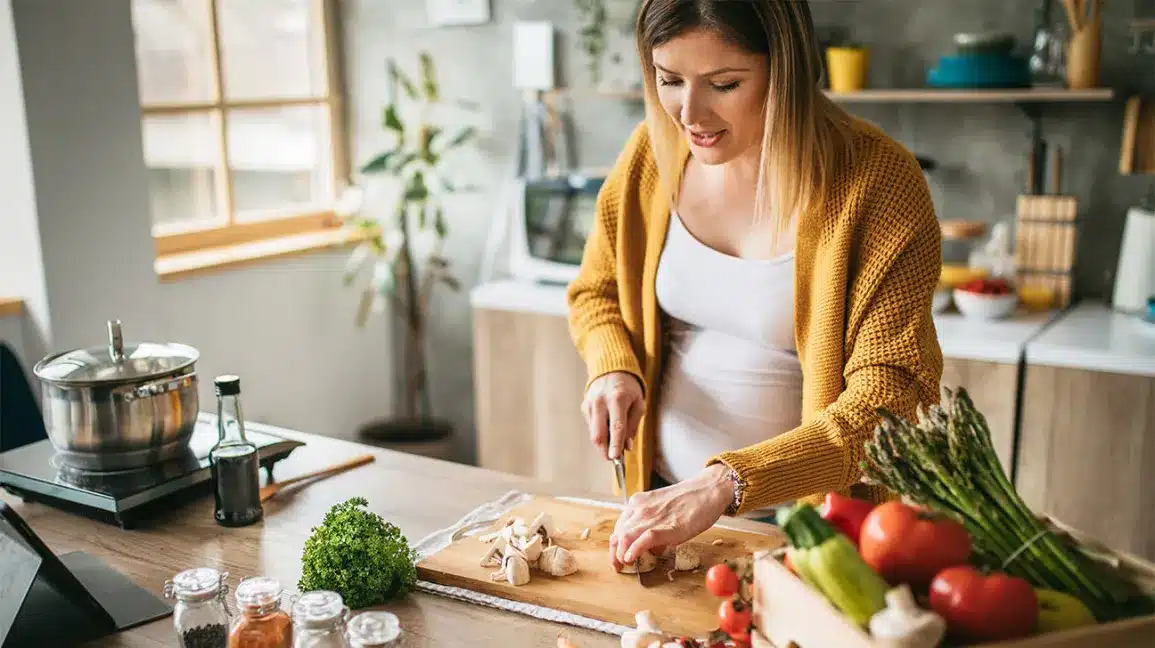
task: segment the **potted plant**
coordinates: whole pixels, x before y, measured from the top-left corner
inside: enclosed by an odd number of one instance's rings
[[[448,233],[447,200],[455,194],[476,189],[453,178],[448,162],[476,138],[477,129],[450,117],[456,108],[476,109],[470,102],[444,99],[436,77],[434,61],[427,52],[419,52],[420,71],[417,83],[391,58],[388,62],[390,96],[382,112],[382,126],[390,143],[358,169],[364,179],[379,178],[392,185],[392,207],[384,209],[381,219],[366,215],[362,208],[366,202],[363,184],[351,181],[336,209],[345,227],[361,232],[366,239],[353,250],[342,278],[346,286],[359,285],[361,299],[355,321],[362,328],[372,314],[391,309],[402,326],[399,363],[400,387],[399,411],[391,418],[370,423],[361,430],[362,437],[385,442],[425,441],[447,437],[450,431],[448,423],[433,416],[426,359],[426,336],[432,290],[440,284],[457,291],[461,287],[442,251]]]

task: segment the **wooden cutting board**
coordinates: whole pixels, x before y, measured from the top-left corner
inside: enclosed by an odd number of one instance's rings
[[[646,586],[642,585],[636,575],[615,573],[609,562],[608,540],[619,514],[616,509],[544,497],[535,497],[494,522],[492,526],[456,541],[441,551],[419,562],[417,568],[419,578],[432,582],[569,612],[630,627],[635,626],[635,612],[650,610],[658,627],[667,632],[698,637],[717,627],[717,611],[721,601],[705,590],[706,569],[727,559],[747,556],[757,551],[774,549],[785,544],[781,534],[768,535],[719,527],[712,528],[688,543],[699,552],[701,564],[697,572],[674,572],[672,581],[666,574],[673,566],[671,559],[645,575]],[[476,536],[504,527],[506,519],[519,517],[530,522],[540,512],[549,513],[561,534],[553,541],[572,552],[578,564],[578,571],[568,576],[554,578],[532,567],[530,583],[514,587],[506,581],[494,582],[490,577],[495,568],[481,566],[481,560],[490,547]],[[584,541],[579,536],[586,527],[591,531]]]

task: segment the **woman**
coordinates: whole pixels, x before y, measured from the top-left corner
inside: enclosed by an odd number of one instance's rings
[[[645,76],[646,120],[633,132],[599,194],[596,223],[587,242],[579,275],[568,290],[571,332],[589,373],[583,408],[593,442],[607,459],[624,454],[630,502],[617,522],[610,546],[614,568],[634,561],[643,550],[657,551],[697,536],[724,515],[764,512],[777,505],[836,491],[881,500],[887,493],[859,482],[864,439],[874,430],[879,406],[906,416],[938,399],[942,360],[930,308],[941,267],[941,235],[925,181],[915,156],[878,129],[836,107],[822,92],[820,56],[807,3],[799,0],[645,0],[640,10],[636,36]]]

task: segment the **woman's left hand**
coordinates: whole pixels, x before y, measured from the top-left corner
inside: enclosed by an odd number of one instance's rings
[[[734,489],[727,475],[729,469],[721,463],[706,468],[693,478],[664,488],[634,494],[618,519],[609,541],[610,556],[614,570],[619,571],[625,565],[634,562],[645,549],[658,556],[667,546],[675,546],[693,538],[710,528],[724,513],[733,500]]]

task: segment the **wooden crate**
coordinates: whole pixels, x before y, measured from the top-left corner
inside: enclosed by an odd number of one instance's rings
[[[752,648],[885,648],[885,644],[871,638],[866,630],[851,622],[824,597],[791,573],[772,552],[761,552],[754,557],[754,600],[753,619],[758,632],[752,638]],[[983,644],[984,648],[1090,648],[1104,646],[1115,648],[1152,648],[1155,644],[1155,615],[1044,634],[1018,640]],[[1105,549],[1071,531],[1061,524],[1055,524],[1058,530],[1069,533],[1083,542],[1089,542],[1121,571],[1146,591],[1155,592],[1155,565],[1137,557]]]

